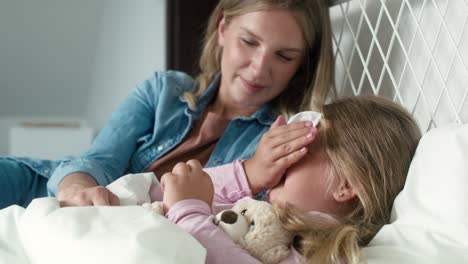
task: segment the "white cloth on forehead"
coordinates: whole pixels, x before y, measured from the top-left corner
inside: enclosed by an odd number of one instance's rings
[[[310,121],[312,122],[314,127],[318,125],[322,116],[322,114],[318,112],[312,111],[303,111],[305,112],[300,112],[289,118],[287,122],[288,124],[294,122],[306,121]]]

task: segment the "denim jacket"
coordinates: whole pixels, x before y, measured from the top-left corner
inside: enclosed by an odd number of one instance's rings
[[[93,177],[99,185],[106,185],[125,174],[142,172],[146,169],[156,160],[176,147],[189,133],[208,105],[216,95],[220,84],[220,74],[216,77],[199,99],[195,112],[188,108],[188,104],[181,96],[182,92],[193,89],[194,80],[184,73],[172,71],[155,72],[153,76],[141,84],[124,100],[116,111],[112,114],[111,118],[95,139],[90,149],[77,158],[62,161],[55,170],[51,170],[52,175],[47,175],[49,171],[41,167],[41,163],[36,164],[36,171],[43,171],[44,176],[50,176],[47,186],[49,195],[54,195],[59,184],[66,175],[77,172],[87,173]],[[266,105],[249,117],[241,117],[231,120],[215,147],[205,167],[210,167],[229,163],[239,159],[244,159],[252,156],[261,137],[269,128],[277,115]]]

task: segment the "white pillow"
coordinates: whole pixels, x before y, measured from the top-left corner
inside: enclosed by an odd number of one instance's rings
[[[363,251],[368,258],[368,263],[468,263],[468,124],[433,129],[422,137],[410,167],[404,189],[396,198],[392,213],[392,223],[383,227],[376,236]]]

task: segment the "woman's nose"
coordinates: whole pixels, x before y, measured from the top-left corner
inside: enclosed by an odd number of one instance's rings
[[[255,77],[261,77],[265,75],[270,73],[270,65],[268,61],[268,57],[266,53],[264,51],[258,50],[254,55],[252,59],[250,67]]]

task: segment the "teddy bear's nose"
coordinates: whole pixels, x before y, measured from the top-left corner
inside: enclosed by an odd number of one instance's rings
[[[238,217],[236,213],[232,211],[228,210],[229,211],[224,211],[221,216],[221,221],[226,223],[228,224],[232,224],[236,222]]]

